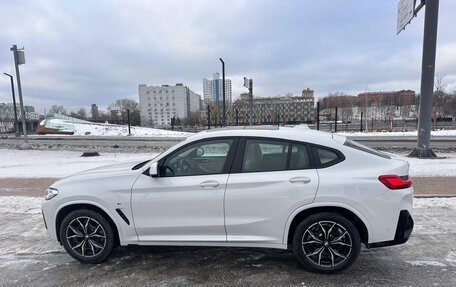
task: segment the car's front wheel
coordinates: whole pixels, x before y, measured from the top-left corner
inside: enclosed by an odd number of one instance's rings
[[[344,217],[338,214],[325,212],[312,215],[304,219],[296,228],[293,239],[293,251],[298,259],[308,270],[320,273],[334,273],[342,270],[350,266],[357,258],[359,254],[361,245],[359,233],[354,225]]]
[[[94,211],[86,209],[71,211],[63,220],[60,229],[60,239],[66,251],[74,258],[83,263],[99,263],[104,261],[109,256],[113,249],[115,242],[113,230],[108,221],[101,215]]]

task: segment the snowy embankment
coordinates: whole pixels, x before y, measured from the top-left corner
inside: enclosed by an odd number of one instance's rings
[[[417,131],[411,131],[409,132],[338,132],[337,134],[351,137],[378,136],[417,136]],[[435,131],[431,131],[431,136],[456,136],[456,130],[437,130]]]
[[[140,161],[150,159],[156,156],[156,153],[103,153],[98,157],[81,157],[81,152],[65,151],[25,150],[0,149],[0,178],[16,177],[23,178],[50,177],[60,178],[77,172],[101,166],[106,165],[130,161]],[[452,153],[438,155],[443,158],[435,159],[421,159],[401,157],[410,163],[410,177],[456,176],[456,154]]]
[[[45,125],[46,128],[58,129],[58,130],[66,132],[74,132],[74,135],[81,136],[128,136],[128,125],[119,125],[103,123],[96,123],[85,121],[76,122],[69,120],[53,118],[52,119],[44,120],[39,125]],[[131,136],[138,137],[187,137],[193,133],[173,131],[161,129],[149,128],[145,127],[131,126]]]

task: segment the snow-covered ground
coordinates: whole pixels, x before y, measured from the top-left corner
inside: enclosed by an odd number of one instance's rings
[[[15,196],[0,196],[0,224],[2,228],[0,235],[0,257],[9,254],[39,254],[63,251],[61,246],[49,239],[47,239],[41,213],[41,203],[44,198]],[[456,198],[418,198],[414,200],[414,212],[419,214],[441,210],[442,212],[456,210]],[[434,234],[445,232],[453,233],[454,222],[446,222],[444,226],[440,226],[437,231],[433,229]],[[418,234],[428,234],[431,230],[422,225],[427,222],[417,222],[414,232],[414,237]],[[22,221],[20,225],[13,223],[18,221]],[[5,221],[6,217],[10,219]],[[427,264],[432,264],[427,261]],[[0,268],[2,267],[0,261]]]
[[[102,153],[97,157],[81,157],[82,152],[66,151],[26,150],[0,149],[0,178],[15,177],[23,178],[26,177],[63,177],[81,171],[105,165],[129,161],[137,161],[150,159],[156,156],[156,153]],[[410,163],[410,176],[415,177],[450,176],[456,176],[456,153],[449,153],[447,154],[438,154],[442,158],[436,159],[421,159],[401,157]]]
[[[39,125],[44,125],[48,128],[56,128],[62,131],[74,132],[74,135],[83,136],[85,135],[90,136],[128,136],[128,125],[120,125],[100,123],[84,122],[75,122],[68,120],[53,118],[54,119],[43,120]],[[172,131],[168,130],[142,127],[131,126],[131,136],[138,137],[187,137],[193,133]]]
[[[66,151],[21,150],[4,149],[0,149],[0,178],[17,177],[22,178],[51,177],[60,178],[77,172],[105,165],[131,161],[138,161],[150,159],[156,156],[156,153],[103,153],[99,156],[93,157],[81,157],[82,152]]]
[[[353,137],[374,136],[417,136],[417,131],[412,131],[408,132],[339,132],[336,134]],[[437,130],[435,131],[431,131],[431,136],[456,136],[456,130]]]
[[[439,158],[435,159],[426,159],[410,158],[403,155],[401,157],[405,160],[409,162],[410,166],[410,171],[409,173],[411,177],[427,177],[440,176],[444,177],[449,176],[456,176],[456,153],[438,153]]]

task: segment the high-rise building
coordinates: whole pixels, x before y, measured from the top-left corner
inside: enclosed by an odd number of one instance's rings
[[[218,72],[213,74],[213,79],[211,80],[204,78],[203,81],[203,98],[206,105],[212,103],[214,104],[218,104],[223,102],[223,80]],[[226,105],[231,104],[232,100],[232,85],[230,79],[225,79],[225,99]]]
[[[174,86],[167,85],[155,86],[149,86],[142,84],[138,85],[141,122],[141,126],[169,127],[171,124],[171,120],[173,117],[183,119],[187,117],[192,112],[199,112],[200,106],[200,96],[181,83],[178,83]]]
[[[96,104],[92,104],[91,107],[91,117],[93,120],[97,120],[99,117],[99,113],[98,106]]]

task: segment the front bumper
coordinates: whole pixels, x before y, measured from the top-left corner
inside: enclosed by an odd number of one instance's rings
[[[42,208],[42,214],[46,229],[46,233],[49,238],[54,240],[58,242],[55,228],[55,224],[53,212],[53,205],[52,200],[45,200],[47,201],[43,201],[41,206]]]
[[[407,242],[413,230],[414,222],[410,213],[406,210],[401,210],[399,216],[398,224],[397,225],[394,240],[380,242],[370,243],[365,246],[368,248],[372,248],[389,246],[402,244]]]

